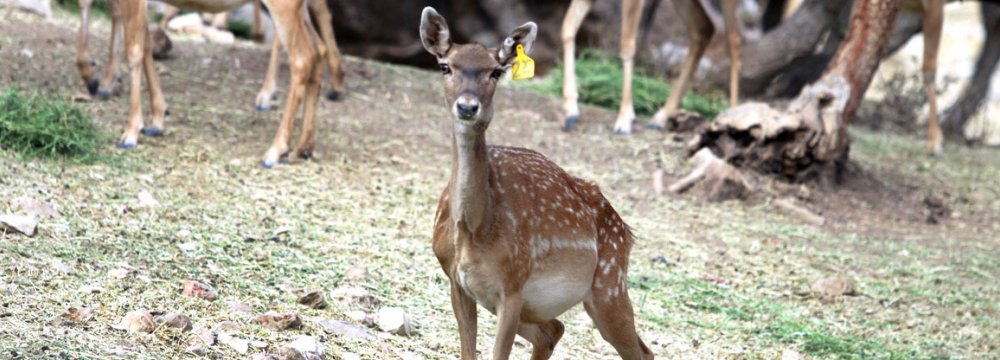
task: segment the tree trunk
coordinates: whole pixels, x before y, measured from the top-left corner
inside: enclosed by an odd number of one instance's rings
[[[784,177],[791,181],[803,181],[815,178],[827,189],[838,179],[847,162],[849,147],[847,124],[859,106],[881,60],[900,9],[900,0],[857,0],[852,8],[850,22],[844,39],[822,77],[816,82],[806,87],[786,110],[776,110],[765,104],[749,103],[729,109],[702,130],[695,142],[693,151],[706,147],[711,149],[722,158],[734,165]]]
[[[952,138],[962,138],[965,125],[968,119],[977,112],[988,94],[992,76],[1000,59],[1000,4],[990,4],[985,2],[981,4],[984,28],[986,35],[986,39],[974,71],[971,82],[963,92],[958,101],[946,110],[942,117],[943,131]]]

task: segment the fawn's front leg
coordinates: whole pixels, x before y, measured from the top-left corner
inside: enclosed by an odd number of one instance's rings
[[[503,299],[497,310],[498,321],[496,339],[494,346],[494,360],[505,360],[509,358],[512,348],[515,336],[519,326],[521,312],[523,301],[522,295],[519,292],[515,293],[504,294]]]
[[[454,313],[457,319],[460,337],[461,351],[461,360],[476,360],[477,315],[477,305],[474,299],[469,296],[453,279],[451,282],[451,298]]]

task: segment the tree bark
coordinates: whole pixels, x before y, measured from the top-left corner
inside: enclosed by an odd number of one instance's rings
[[[942,125],[944,133],[953,138],[963,138],[963,130],[968,119],[978,111],[988,94],[992,76],[1000,59],[1000,4],[992,4],[984,2],[981,5],[983,17],[983,24],[986,35],[986,39],[978,60],[970,83],[963,92],[958,101],[946,110],[942,117]]]
[[[831,188],[846,168],[849,149],[847,129],[848,122],[857,109],[873,77],[888,43],[901,4],[900,0],[856,0],[852,8],[849,26],[844,38],[823,75],[818,81],[806,87],[785,110],[777,110],[763,103],[749,103],[732,108],[721,114],[700,132],[692,152],[706,147],[733,165],[783,177],[788,180],[798,182],[816,178],[824,188]]]
[[[748,94],[762,93],[776,76],[786,70],[793,63],[809,57],[815,53],[817,45],[837,22],[838,15],[845,6],[849,4],[849,0],[806,0],[798,10],[784,22],[757,41],[746,45],[742,54],[741,83],[741,92]]]

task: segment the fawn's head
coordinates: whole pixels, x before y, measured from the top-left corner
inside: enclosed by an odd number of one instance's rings
[[[533,22],[529,22],[513,30],[505,39],[499,48],[487,48],[479,43],[465,44],[456,44],[452,43],[446,20],[431,7],[425,7],[422,13],[420,29],[421,40],[425,49],[437,58],[444,77],[444,89],[447,103],[456,119],[456,131],[460,134],[473,135],[482,133],[488,127],[493,115],[492,101],[497,83],[511,65],[515,58],[517,45],[522,45],[526,53],[530,51],[537,34],[537,25]]]

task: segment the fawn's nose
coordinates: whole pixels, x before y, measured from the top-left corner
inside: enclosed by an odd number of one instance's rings
[[[475,96],[469,95],[460,95],[455,103],[455,112],[458,117],[465,120],[469,120],[476,116],[478,113],[480,105],[478,100]]]

